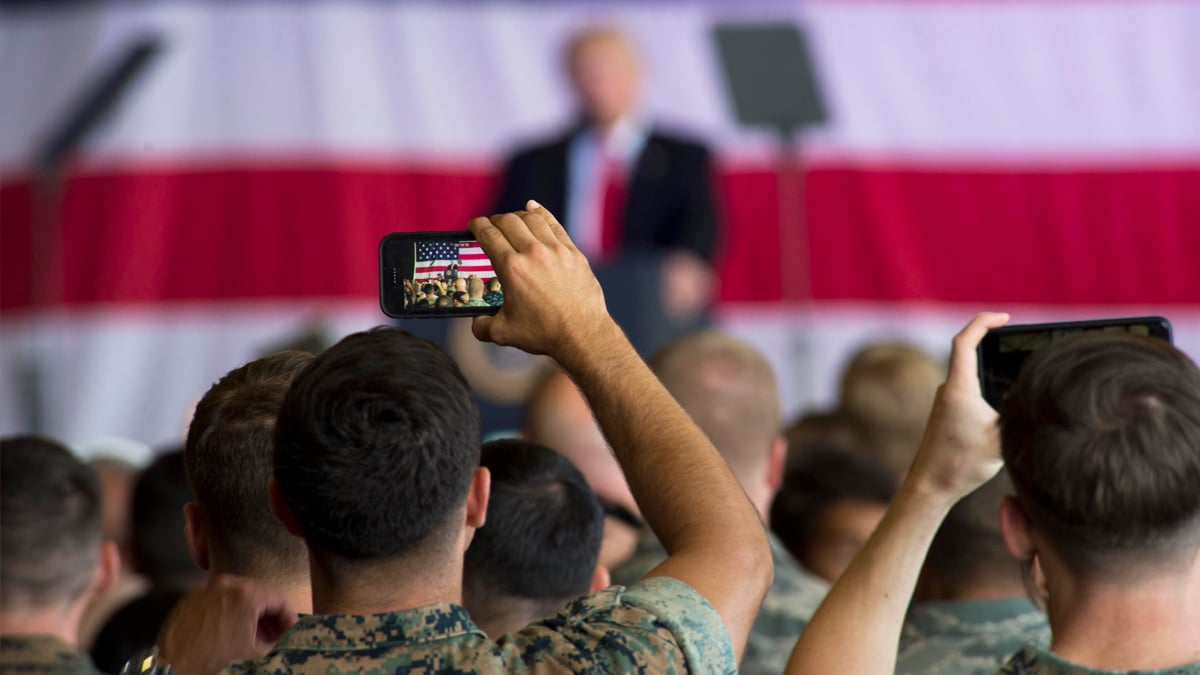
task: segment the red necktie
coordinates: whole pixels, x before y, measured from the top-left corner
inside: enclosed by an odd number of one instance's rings
[[[610,258],[620,247],[624,223],[627,194],[627,182],[623,166],[612,159],[605,159],[602,166],[602,185],[603,193],[601,218],[600,259]]]

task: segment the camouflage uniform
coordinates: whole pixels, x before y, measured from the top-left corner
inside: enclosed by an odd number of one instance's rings
[[[911,608],[902,631],[896,673],[931,675],[948,674],[961,675],[985,675],[995,672],[1007,658],[1028,642],[1049,643],[1049,629],[1044,614],[1026,599],[918,603]]]
[[[821,579],[807,572],[799,566],[773,534],[768,534],[774,565],[774,577],[752,629],[740,667],[740,672],[745,675],[778,674],[783,672],[790,654],[801,631],[811,618],[828,590],[828,585]],[[632,557],[613,571],[614,583],[633,583],[667,558],[667,554],[648,527],[641,533],[637,547]]]
[[[654,578],[627,588],[612,587],[572,602],[554,618],[543,621],[492,642],[472,621],[463,607],[445,603],[411,610],[364,616],[342,615],[303,615],[265,658],[228,666],[226,673],[292,674],[391,673],[564,673],[569,672],[624,673],[734,673],[736,666],[728,633],[714,607],[687,584],[671,578]]]
[[[1071,663],[1051,653],[1046,649],[1035,645],[1027,645],[1018,652],[998,671],[998,675],[1114,675],[1118,673],[1127,673],[1131,675],[1200,675],[1200,662],[1165,669],[1136,671],[1118,671],[1093,669]]]
[[[54,637],[47,636],[0,637],[0,673],[11,674],[99,675],[89,658],[77,649]]]

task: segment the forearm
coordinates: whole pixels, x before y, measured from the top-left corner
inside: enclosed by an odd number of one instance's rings
[[[786,671],[788,675],[835,672],[859,674],[890,674],[894,672],[900,632],[927,551],[941,523],[954,501],[953,496],[918,487],[911,480],[902,487],[882,521],[864,547],[835,584],[802,634],[793,651]]]
[[[709,599],[725,618],[739,654],[750,624],[770,580],[770,552],[763,525],[746,495],[711,442],[671,396],[629,344],[615,323],[598,335],[594,332],[561,362],[584,392],[624,471],[645,518],[671,557],[654,574],[681,577]]]

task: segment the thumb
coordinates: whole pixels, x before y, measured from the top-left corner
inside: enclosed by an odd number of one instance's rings
[[[495,318],[494,316],[483,315],[474,317],[472,324],[472,331],[477,340],[487,342],[493,342],[492,335],[492,325]]]

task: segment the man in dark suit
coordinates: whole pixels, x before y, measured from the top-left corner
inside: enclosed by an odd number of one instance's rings
[[[518,151],[508,162],[495,211],[519,210],[530,197],[560,215],[577,246],[589,257],[606,287],[615,318],[627,313],[635,324],[666,315],[671,333],[690,328],[702,317],[716,290],[711,263],[720,233],[708,150],[700,143],[656,129],[636,116],[640,72],[632,46],[621,33],[609,27],[588,28],[573,37],[566,50],[566,68],[579,102],[580,121],[562,135],[546,143]],[[658,300],[647,296],[648,286],[657,289]],[[649,339],[660,343],[671,335]],[[638,334],[638,326],[624,326]],[[624,303],[635,305],[622,312]]]

